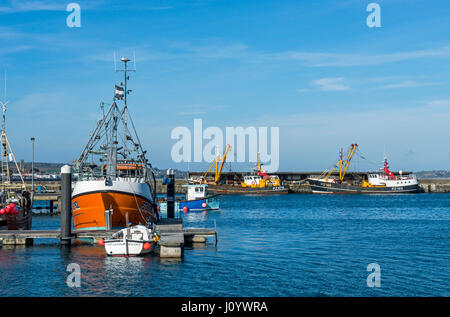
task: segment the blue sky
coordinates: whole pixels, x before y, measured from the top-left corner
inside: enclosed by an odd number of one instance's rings
[[[113,84],[121,82],[121,73],[114,73],[112,56],[136,56],[137,72],[131,73],[129,107],[142,142],[154,167],[187,169],[187,163],[174,164],[169,152],[176,141],[170,138],[170,132],[177,126],[193,127],[193,119],[202,118],[204,127],[252,126],[280,127],[280,171],[319,170],[332,166],[340,148],[356,142],[362,154],[373,162],[381,162],[385,150],[393,169],[414,170],[449,169],[450,149],[448,139],[450,135],[450,8],[447,1],[405,0],[376,1],[381,7],[381,28],[369,28],[366,24],[368,0],[326,1],[259,0],[255,1],[214,0],[174,1],[75,1],[81,6],[81,28],[69,28],[66,24],[68,1],[10,1],[0,0],[0,76],[7,70],[7,131],[17,157],[31,161],[30,135],[36,137],[36,160],[50,162],[70,162],[78,157],[99,117],[99,101],[111,102]],[[208,163],[190,163],[190,170],[204,170]],[[250,163],[233,164],[233,170],[248,170]],[[378,167],[360,160],[358,168],[373,169]]]

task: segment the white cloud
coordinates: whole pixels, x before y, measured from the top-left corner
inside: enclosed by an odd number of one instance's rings
[[[410,88],[424,86],[428,86],[433,84],[429,83],[422,83],[412,80],[404,80],[404,81],[393,83],[384,85],[377,87],[380,89],[389,89],[406,88]]]
[[[450,46],[446,46],[435,49],[410,51],[379,54],[367,54],[345,53],[314,52],[296,51],[288,51],[268,54],[264,54],[264,59],[279,60],[295,60],[304,62],[307,66],[318,67],[334,67],[357,66],[370,66],[388,63],[405,61],[414,59],[438,57],[450,57]]]
[[[299,89],[296,91],[301,93],[315,91],[345,91],[350,89],[354,90],[360,88],[365,90],[370,89],[397,89],[421,87],[426,86],[439,85],[439,83],[416,81],[418,80],[407,79],[401,76],[392,76],[388,77],[360,78],[353,78],[333,77],[311,80],[311,87]]]
[[[344,91],[349,89],[349,87],[343,83],[343,78],[323,78],[321,79],[313,80],[313,84],[317,85],[318,86],[320,90],[327,91]]]
[[[287,62],[291,65],[294,62],[309,67],[340,67],[373,66],[390,63],[430,58],[450,58],[450,46],[446,46],[430,49],[375,54],[365,53],[347,53],[300,51],[292,51],[267,52],[255,49],[242,43],[225,43],[215,38],[208,38],[194,42],[182,42],[160,43],[156,46],[143,45],[139,46],[140,49],[139,60],[159,60],[192,59],[196,58],[207,59],[238,59],[244,62],[253,63],[278,63]],[[106,55],[109,61],[111,53],[96,55],[90,57],[93,59],[97,59],[104,60]]]
[[[219,111],[228,107],[229,106],[223,105],[210,105],[198,104],[195,104],[191,105],[187,105],[179,106],[176,108],[181,108],[179,112],[176,112],[177,115],[187,116],[192,115],[199,115],[206,114],[209,112],[219,110]]]
[[[15,109],[21,109],[31,117],[36,117],[36,115],[52,115],[54,114],[58,116],[64,113],[67,102],[68,96],[64,93],[60,92],[46,93],[39,92],[37,93],[32,93],[23,95],[19,100],[13,101],[11,106]]]
[[[179,112],[178,115],[196,115],[205,114],[208,112],[204,111],[187,111],[185,112]]]
[[[306,88],[296,90],[299,92],[305,92],[317,90],[322,91],[345,91],[350,89],[349,85],[344,84],[344,78],[340,77],[328,77],[330,78],[326,78],[316,79],[311,81],[313,88]]]
[[[67,4],[60,1],[50,1],[46,0],[38,1],[29,1],[13,0],[9,0],[9,6],[4,6],[0,7],[0,12],[9,13],[21,12],[36,11],[60,11],[65,10]]]
[[[434,100],[427,103],[427,106],[430,107],[450,107],[450,99],[443,99],[441,100]]]
[[[446,162],[442,155],[429,155],[429,153],[440,153],[443,144],[447,144],[449,132],[450,108],[444,108],[438,112],[423,103],[420,107],[409,107],[386,109],[375,107],[368,111],[327,111],[306,113],[302,112],[281,114],[277,116],[266,114],[248,121],[244,124],[252,126],[275,126],[280,128],[280,165],[289,164],[296,166],[303,166],[304,170],[326,168],[332,163],[336,153],[339,148],[355,142],[360,145],[361,154],[373,162],[378,156],[381,162],[383,147],[387,146],[387,153],[391,159],[393,169],[413,170],[420,169],[425,167],[440,169]],[[408,149],[413,149],[413,155],[406,158],[404,153],[411,154]],[[438,104],[450,105],[450,100]],[[301,148],[300,153],[297,147],[292,144],[298,144]],[[291,157],[297,157],[294,162]]]
[[[72,2],[77,2],[76,0],[72,1],[50,0],[8,0],[9,4],[4,5],[0,7],[0,13],[16,13],[20,12],[43,11],[66,11],[67,5]],[[103,7],[104,8],[111,4],[111,0],[91,0],[83,2],[81,9],[91,9],[99,7]],[[147,8],[147,10],[164,10],[172,7],[163,6],[165,7],[161,7]]]

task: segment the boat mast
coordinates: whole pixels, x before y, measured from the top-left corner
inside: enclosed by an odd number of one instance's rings
[[[128,158],[127,157],[127,93],[128,95],[127,86],[127,79],[128,81],[127,72],[127,63],[130,59],[122,57],[122,59],[121,59],[124,63],[124,122],[123,120],[124,126],[124,143],[123,147],[124,159]]]
[[[107,158],[107,168],[106,183],[111,185],[111,181],[116,179],[117,173],[117,143],[118,145],[117,138],[117,119],[118,119],[116,111],[113,111],[112,118],[113,122],[112,124],[110,140],[109,147],[109,152]]]
[[[342,171],[342,164],[343,163],[342,158],[342,149],[341,152],[341,161],[340,159],[341,164],[340,181],[342,182],[344,179],[344,177],[348,169],[352,158],[358,145],[356,143],[351,145],[350,149],[347,155],[345,164]]]
[[[118,175],[125,176],[123,172],[119,172],[118,165],[124,163],[142,163],[142,166],[147,167],[147,162],[145,154],[133,123],[132,117],[128,115],[127,102],[127,94],[132,91],[128,89],[129,71],[137,71],[134,64],[134,69],[130,69],[128,65],[130,59],[123,57],[120,59],[124,64],[123,69],[116,69],[116,59],[114,53],[114,68],[115,72],[124,72],[124,81],[115,86],[113,101],[107,113],[105,113],[103,101],[100,105],[102,118],[98,123],[92,134],[90,134],[90,139],[75,164],[79,173],[84,174],[86,170],[91,172],[95,179],[94,170],[98,165],[92,163],[88,164],[86,161],[89,155],[101,155],[100,159],[101,170],[100,175],[105,178],[105,184],[110,184]],[[118,105],[119,100],[124,101],[124,106],[121,110]],[[147,168],[143,168],[143,175],[145,178],[148,174]],[[123,126],[123,138],[120,131],[122,131],[121,123]],[[137,158],[131,153],[137,152]],[[124,141],[119,146],[119,140]],[[98,150],[94,148],[98,146]]]
[[[344,179],[346,173],[348,169],[352,158],[358,145],[355,143],[356,144],[351,144],[350,149],[347,155],[345,163],[344,164],[343,155],[343,151],[342,147],[339,153],[339,159],[336,165],[329,172],[327,171],[323,172],[321,176],[328,172],[325,176],[325,180],[328,181],[328,179],[332,174],[335,169],[339,167],[339,181],[337,182],[341,183]]]
[[[112,125],[109,146],[109,151],[107,161],[107,183],[111,183],[111,180],[117,178],[117,146],[118,142],[117,140],[118,120],[120,115],[120,111],[116,111],[117,107],[115,105],[112,118]],[[127,146],[126,148],[127,136],[127,124],[126,120],[127,96],[127,78],[128,80],[127,71],[127,63],[129,59],[122,56],[121,60],[124,64],[124,69],[115,71],[124,71],[124,110],[123,108],[124,116],[123,122],[124,126],[124,141],[123,148],[124,158],[126,158]],[[114,97],[113,103],[116,104],[116,97]]]
[[[231,146],[228,143],[227,145],[224,153],[222,157],[218,150],[218,146],[216,146],[216,157],[215,159],[209,168],[204,174],[202,177],[203,180],[206,181],[206,176],[215,165],[214,180],[214,184],[217,185],[220,178],[223,166],[226,160],[226,158]],[[220,162],[220,167],[219,165]]]
[[[8,102],[9,101],[2,101],[1,103],[0,101],[2,108],[2,126],[1,135],[2,153],[1,158],[2,156],[2,183],[3,185],[10,182],[10,174],[8,160],[9,154],[8,156],[7,142],[7,138],[5,128],[5,122],[6,106]]]
[[[6,101],[6,72],[5,70],[4,79],[5,84],[4,89],[4,101],[0,101],[2,109],[2,119],[1,142],[2,147],[1,152],[2,176],[1,176],[3,188],[5,188],[5,184],[11,184],[11,173],[9,167],[9,161],[14,161],[16,168],[22,182],[22,187],[24,191],[26,188],[25,183],[19,167],[17,163],[6,133],[6,112],[8,101]]]
[[[127,158],[127,144],[129,137],[128,133],[127,120],[127,111],[128,113],[127,104],[127,94],[132,90],[128,91],[127,88],[127,82],[129,79],[129,77],[127,73],[131,71],[136,71],[135,62],[134,60],[134,69],[128,69],[127,64],[127,63],[131,60],[125,57],[122,57],[121,60],[124,64],[124,69],[120,70],[116,70],[116,72],[121,71],[125,72],[124,73],[124,107],[122,111],[124,116],[123,118],[124,130],[123,129],[124,137],[123,154],[125,159]]]

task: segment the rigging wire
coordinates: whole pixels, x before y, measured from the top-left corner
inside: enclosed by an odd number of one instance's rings
[[[375,166],[379,166],[379,163],[374,162],[368,159],[362,155],[361,154],[358,149],[356,153],[357,155],[357,156],[369,163],[375,165]]]

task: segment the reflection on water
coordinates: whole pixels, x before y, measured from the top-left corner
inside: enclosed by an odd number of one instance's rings
[[[160,258],[159,260],[159,264],[163,267],[167,268],[168,267],[181,264],[183,261],[183,259],[173,258]]]
[[[140,257],[108,257],[103,247],[81,244],[68,248],[59,247],[57,240],[35,240],[34,246],[3,246],[0,250],[0,296],[271,296],[449,296],[450,262],[450,194],[426,194],[420,195],[335,196],[297,195],[244,197],[240,196],[222,196],[220,212],[190,213],[183,214],[185,227],[213,227],[217,222],[218,246],[214,247],[214,238],[208,238],[208,243],[186,245],[183,259],[162,259],[155,255]],[[367,265],[374,262],[381,266],[381,288],[366,287]],[[66,267],[72,263],[79,264],[81,271],[81,288],[68,288],[66,281],[70,273]],[[40,216],[33,219],[34,229],[58,229],[57,217]]]
[[[207,247],[206,243],[193,243],[195,242],[191,243],[186,245],[186,249],[199,250],[206,250],[207,248]]]
[[[207,210],[209,211],[195,212],[184,212],[183,217],[184,221],[194,222],[199,223],[207,221],[210,217],[216,216],[220,215],[221,211],[219,210]]]

